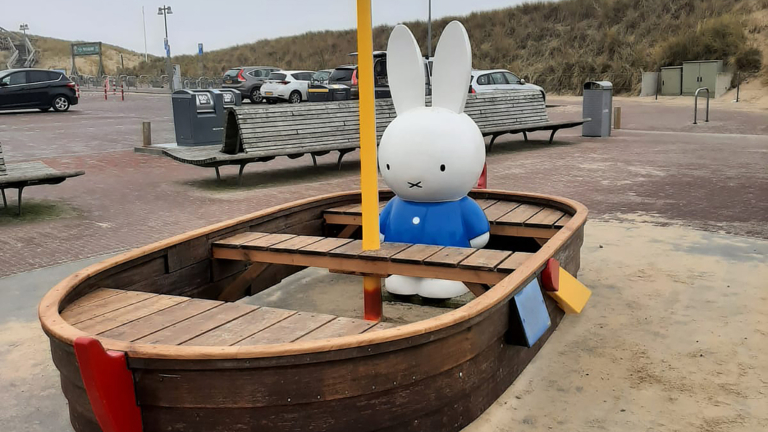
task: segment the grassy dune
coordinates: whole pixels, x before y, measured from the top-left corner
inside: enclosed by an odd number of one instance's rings
[[[762,57],[768,54],[768,0],[565,0],[557,2],[528,3],[515,7],[442,19],[433,23],[433,47],[442,29],[451,19],[460,19],[468,29],[473,46],[475,68],[507,68],[554,92],[575,93],[584,81],[592,79],[610,79],[619,92],[639,91],[641,72],[668,65],[678,65],[684,60],[723,59],[729,66],[746,71],[760,71]],[[242,65],[273,65],[285,68],[322,69],[354,61],[347,54],[356,50],[355,30],[311,32],[295,36],[264,40],[206,53],[204,61],[205,74],[219,74],[231,67]],[[197,75],[199,70],[197,56],[174,56],[174,63],[180,64],[185,75]],[[374,49],[385,49],[391,26],[380,26],[374,29]],[[427,33],[426,22],[406,22],[425,51]],[[159,74],[163,69],[162,58],[139,65],[133,72]]]

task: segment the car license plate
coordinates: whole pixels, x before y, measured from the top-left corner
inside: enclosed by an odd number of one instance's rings
[[[267,91],[266,93],[265,91],[265,95],[269,96],[273,95],[273,92],[271,92]]]

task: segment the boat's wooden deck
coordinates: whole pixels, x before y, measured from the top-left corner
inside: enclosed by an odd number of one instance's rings
[[[476,201],[484,211],[490,223],[492,234],[499,235],[541,238],[550,238],[571,219],[571,216],[560,210],[535,204],[530,204],[513,201],[486,199],[476,199]],[[324,218],[327,223],[354,227],[362,225],[361,204],[352,204],[328,209],[324,213]],[[380,209],[385,206],[387,202],[380,202]]]
[[[89,334],[125,341],[152,344],[196,346],[236,346],[274,344],[331,338],[374,331],[395,326],[390,323],[379,323],[324,314],[302,312],[243,304],[113,289],[99,289],[70,304],[61,314],[68,323]]]

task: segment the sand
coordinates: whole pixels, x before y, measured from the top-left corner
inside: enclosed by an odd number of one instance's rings
[[[593,296],[582,315],[567,316],[536,358],[498,401],[465,430],[469,432],[526,431],[661,431],[748,432],[768,430],[768,371],[766,338],[768,331],[768,241],[711,233],[673,225],[668,221],[641,215],[619,221],[593,220],[587,224],[579,278],[593,290]],[[4,430],[46,431],[70,431],[65,403],[59,387],[58,374],[50,360],[49,347],[36,319],[27,321],[10,321],[0,327],[0,420]],[[248,300],[255,303],[359,317],[363,309],[359,278],[310,270],[290,278],[291,289],[267,291]],[[432,317],[445,309],[386,303],[384,311],[387,321],[406,322]]]

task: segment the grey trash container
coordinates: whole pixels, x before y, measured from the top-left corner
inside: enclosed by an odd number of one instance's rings
[[[583,117],[592,119],[582,125],[582,136],[589,137],[606,137],[610,136],[611,130],[612,106],[612,83],[607,81],[593,81],[584,83],[583,98]]]
[[[207,90],[178,90],[173,93],[172,100],[176,141],[179,146],[197,146],[223,144],[224,120],[224,109],[223,94],[219,92],[214,92]]]
[[[215,89],[209,91],[215,94],[217,93],[221,93],[224,107],[238,106],[242,106],[242,94],[238,90],[232,89]],[[214,102],[219,99],[218,98],[214,98]]]

